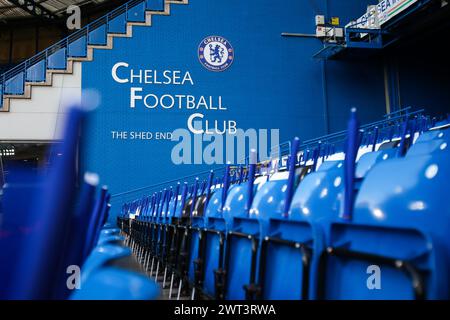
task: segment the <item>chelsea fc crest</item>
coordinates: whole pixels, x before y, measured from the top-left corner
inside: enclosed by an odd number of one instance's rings
[[[234,50],[232,46],[228,40],[222,37],[218,36],[209,36],[202,40],[198,48],[198,54],[199,60],[203,66],[207,69],[211,71],[218,72],[224,71],[230,67],[234,60]]]

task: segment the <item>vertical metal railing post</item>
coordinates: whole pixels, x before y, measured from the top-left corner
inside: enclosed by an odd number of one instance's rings
[[[64,69],[67,69],[69,53],[69,38],[68,36],[65,40],[65,49],[64,54],[65,62],[65,66],[66,68]]]

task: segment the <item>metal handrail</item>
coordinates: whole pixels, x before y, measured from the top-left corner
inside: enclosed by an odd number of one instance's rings
[[[63,48],[67,48],[70,43],[82,37],[89,34],[89,32],[94,30],[106,24],[108,27],[109,17],[114,18],[122,13],[126,13],[137,5],[146,1],[144,0],[130,0],[108,13],[102,16],[66,37],[57,42],[49,47],[3,73],[0,77],[0,85],[4,86],[6,82],[22,72],[26,72],[27,68],[43,60],[43,57],[47,58],[51,54]],[[66,57],[67,59],[67,52]]]
[[[363,133],[369,134],[373,133],[369,130],[377,127],[381,130],[386,129],[391,129],[397,126],[399,120],[405,120],[410,117],[419,115],[423,113],[423,109],[412,112],[408,112],[412,107],[408,107],[385,115],[388,116],[396,115],[394,117],[381,120],[364,125],[360,127]],[[149,185],[117,194],[112,195],[112,198],[116,198],[129,195],[130,196],[139,192],[149,191],[153,189],[160,188],[163,186],[169,186],[181,182],[187,182],[203,175],[209,174],[211,170],[208,170],[193,174],[155,184]],[[304,141],[298,149],[302,151],[308,150],[319,144],[324,145],[346,140],[347,130],[343,130],[335,133],[330,134],[317,138]],[[290,154],[291,141],[287,141],[279,144],[271,149],[271,158],[278,158],[281,160],[282,157]],[[225,169],[225,165],[212,170],[217,173]],[[277,155],[272,151],[276,149],[278,150]],[[245,158],[245,163],[248,163],[248,157]],[[133,198],[132,200],[137,200]]]
[[[142,187],[123,192],[115,194],[112,195],[111,198],[114,198],[146,190],[167,185],[173,184],[181,181],[184,182],[189,180],[190,179],[200,177],[200,176],[209,174],[211,172],[211,168],[210,170],[204,171],[197,173],[185,176],[178,178],[165,181],[160,183],[149,185]],[[212,170],[215,172],[225,169],[225,165]]]
[[[423,113],[425,109],[421,109],[416,111],[408,113],[404,115],[398,115],[394,117],[381,120],[364,125],[360,127],[362,130],[367,130],[374,127],[383,125],[384,124],[388,124],[397,120],[401,120],[408,116],[419,115]],[[319,142],[317,141],[325,142],[329,141],[334,138],[339,138],[337,137],[344,136],[347,132],[347,130],[343,130],[338,132],[326,135],[316,138],[304,141],[300,148],[307,145]],[[402,112],[410,109],[408,108],[402,109],[397,112]]]

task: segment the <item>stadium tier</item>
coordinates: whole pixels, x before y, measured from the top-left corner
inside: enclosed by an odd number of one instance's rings
[[[270,315],[284,309],[278,300],[289,300],[296,308],[300,301],[361,300],[450,300],[450,208],[447,201],[450,172],[450,59],[442,53],[442,43],[450,41],[450,0],[0,0],[0,300],[158,300],[148,310],[152,312],[165,307],[172,316],[215,316],[219,310],[236,314]],[[111,310],[129,310],[115,305]]]
[[[213,183],[216,172],[212,171],[203,182],[197,176],[192,184],[182,181],[174,185],[168,185],[140,199],[124,204],[118,225],[146,271],[159,282],[170,298],[186,295],[193,298],[238,299],[448,299],[449,248],[444,237],[448,232],[448,210],[441,200],[444,182],[449,173],[446,122],[438,129],[421,116],[400,116],[360,129],[353,111],[350,121],[344,145],[327,143],[327,137],[301,148],[298,137],[292,141],[289,154],[273,158],[267,163],[252,162],[242,167],[227,167],[219,173],[220,180]],[[366,276],[382,266],[385,271],[382,290],[374,290]]]
[[[110,195],[106,187],[99,188],[97,174],[84,173],[83,185],[76,187],[74,155],[77,149],[79,129],[88,112],[74,108],[69,115],[64,141],[53,149],[50,168],[33,175],[23,169],[16,169],[5,186],[2,201],[2,272],[2,298],[139,299],[173,298],[179,299],[449,299],[449,249],[447,240],[449,211],[444,201],[446,182],[449,176],[448,120],[436,123],[419,112],[409,113],[405,111],[369,125],[359,126],[356,110],[352,110],[347,131],[303,143],[297,138],[277,148],[269,161],[258,163],[253,149],[246,165],[226,167],[162,184],[147,191],[146,196],[123,204],[116,226],[106,222],[110,209]],[[83,266],[80,284],[69,278],[66,282],[82,288],[71,293],[62,281],[67,273],[65,266]],[[383,269],[382,288],[376,277],[376,271]]]

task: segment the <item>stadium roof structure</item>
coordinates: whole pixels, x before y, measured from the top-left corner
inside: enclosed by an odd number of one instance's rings
[[[89,4],[102,4],[111,0],[0,0],[0,20],[8,20],[28,18],[40,18],[44,20],[54,20],[64,16],[67,8],[71,5],[83,6]]]

